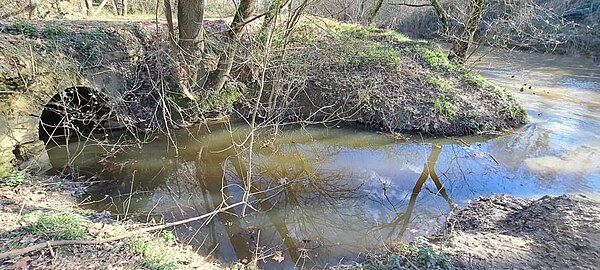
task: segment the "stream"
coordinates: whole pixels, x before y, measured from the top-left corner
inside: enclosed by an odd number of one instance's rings
[[[572,193],[600,193],[600,66],[584,58],[496,50],[478,52],[473,67],[494,82],[516,93],[528,110],[530,123],[503,136],[472,136],[457,138],[412,138],[411,142],[404,142],[373,132],[337,127],[307,127],[280,131],[276,140],[260,135],[252,161],[252,199],[257,201],[242,218],[242,208],[218,214],[211,220],[191,223],[175,228],[178,239],[191,244],[203,254],[209,254],[226,263],[248,260],[255,254],[281,254],[284,258],[280,263],[268,257],[260,267],[266,269],[313,267],[350,263],[371,252],[382,251],[387,243],[397,240],[409,241],[440,229],[449,213],[457,206],[464,207],[469,201],[495,193],[503,193],[525,198]],[[248,159],[237,155],[231,144],[232,139],[241,140],[248,130],[240,126],[213,125],[191,131],[177,130],[172,137],[179,147],[176,152],[167,138],[158,135],[142,146],[133,144],[113,156],[107,154],[122,137],[112,136],[106,144],[84,145],[73,143],[48,149],[54,168],[62,168],[67,164],[76,167],[81,175],[92,175],[96,183],[82,194],[82,205],[100,211],[109,211],[120,218],[133,217],[144,221],[157,222],[182,219],[204,214],[214,209],[224,201],[231,204],[242,200]]]

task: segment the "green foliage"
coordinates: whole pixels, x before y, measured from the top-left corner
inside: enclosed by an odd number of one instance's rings
[[[315,25],[303,22],[299,22],[293,30],[289,38],[289,42],[302,44],[309,45],[314,45],[319,42],[318,37],[317,29]],[[282,30],[279,30],[274,33],[273,43],[277,45],[283,45],[285,41],[284,38],[286,33]],[[262,37],[266,42],[266,36]]]
[[[528,117],[525,108],[517,102],[515,96],[506,89],[495,84],[491,82],[484,77],[479,74],[474,73],[469,71],[463,73],[463,77],[466,82],[472,86],[476,86],[489,91],[490,95],[495,95],[495,99],[496,98],[505,105],[505,109],[502,112],[502,116],[509,119],[520,121],[526,121]]]
[[[398,67],[401,63],[401,57],[398,50],[387,44],[373,40],[382,33],[381,29],[364,27],[359,25],[329,22],[322,28],[313,23],[309,22],[301,21],[297,26],[290,38],[290,42],[300,45],[315,45],[319,48],[316,50],[301,50],[301,53],[292,55],[286,60],[290,66],[303,66],[311,70],[315,65],[323,67],[350,68],[374,66],[381,66]],[[401,34],[397,33],[392,35],[402,38]],[[277,40],[278,32],[275,39]]]
[[[365,41],[361,42],[350,42],[340,47],[340,58],[348,67],[369,66],[378,66],[382,65],[385,66],[398,67],[401,63],[401,58],[399,53],[394,49],[377,42],[371,41]]]
[[[392,37],[395,41],[400,42],[421,42],[428,43],[425,41],[415,41],[396,31],[389,30],[382,33],[382,36],[388,37]]]
[[[30,38],[42,41],[35,46],[41,46],[50,51],[60,51],[65,52],[69,55],[76,51],[80,55],[85,55],[87,61],[96,61],[100,53],[100,48],[99,43],[106,35],[101,28],[95,27],[85,28],[77,31],[68,29],[56,22],[48,21],[43,23],[43,25],[39,25],[30,21],[16,21],[6,25],[7,30],[22,34]]]
[[[454,118],[456,115],[455,107],[452,102],[448,99],[435,99],[433,105],[435,112],[446,116],[450,118]]]
[[[24,221],[30,225],[26,226],[28,230],[34,233],[45,236],[52,239],[64,240],[75,239],[84,239],[88,238],[85,228],[85,224],[89,222],[86,218],[80,215],[66,212],[64,213],[55,213],[45,214],[35,211],[24,216]]]
[[[433,76],[428,79],[427,83],[431,86],[435,87],[439,89],[443,92],[452,93],[456,91],[456,90],[449,81],[445,80],[445,79],[434,76]]]
[[[161,232],[161,237],[166,243],[170,243],[174,241],[175,237],[175,234],[170,230],[165,230]]]
[[[184,108],[189,106],[191,101],[182,94],[178,92],[172,92],[167,95],[167,99],[179,106]]]
[[[146,265],[149,269],[162,270],[178,269],[177,261],[181,258],[178,258],[179,254],[172,249],[167,248],[169,245],[164,237],[170,233],[165,234],[165,232],[170,232],[173,237],[172,232],[168,231],[163,231],[160,241],[156,239],[133,239],[127,242],[126,249],[130,252],[137,253],[144,256]]]
[[[319,51],[313,50],[314,51],[306,50],[301,53],[292,55],[286,60],[289,66],[295,67],[299,66],[308,69],[313,69],[316,67],[330,67],[344,69],[349,69],[361,67],[367,68],[381,66],[396,68],[401,65],[402,60],[399,52],[395,49],[378,42],[365,40],[349,40],[345,42],[323,43]]]
[[[435,69],[439,69],[443,68],[450,69],[454,66],[453,65],[448,58],[446,54],[444,54],[441,50],[425,47],[419,46],[418,51],[420,52],[423,59],[430,66]]]
[[[418,266],[425,267],[429,269],[453,269],[452,265],[447,257],[436,252],[429,247],[421,246],[416,246],[416,255],[414,254],[415,252],[413,250],[412,256],[416,258],[416,263]]]
[[[332,37],[337,40],[360,39],[371,37],[373,34],[382,32],[379,29],[371,27],[366,27],[358,25],[338,23],[331,26],[330,29]]]
[[[30,177],[30,176],[28,172],[20,170],[14,170],[3,180],[3,185],[10,187],[15,187],[23,183],[26,178]]]
[[[402,244],[394,251],[381,256],[378,256],[370,258],[364,264],[356,264],[348,267],[347,269],[376,270],[401,269],[437,269],[450,270],[454,269],[453,265],[448,257],[435,251],[421,242],[418,241],[410,244]]]
[[[241,84],[233,83],[229,83],[219,91],[212,91],[201,101],[200,106],[202,110],[206,112],[211,111],[226,112],[231,110],[236,102],[240,100],[245,87]]]

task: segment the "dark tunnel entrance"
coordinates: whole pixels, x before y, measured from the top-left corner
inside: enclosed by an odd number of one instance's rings
[[[63,143],[72,139],[86,137],[93,133],[104,131],[104,123],[108,120],[110,111],[106,104],[106,100],[105,96],[87,87],[74,87],[63,90],[64,91],[53,96],[45,106],[40,118],[39,129],[39,138],[46,142],[52,141],[56,143]]]

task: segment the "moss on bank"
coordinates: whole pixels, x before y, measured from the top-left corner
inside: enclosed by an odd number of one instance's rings
[[[421,132],[437,135],[443,134],[456,135],[489,133],[519,126],[527,121],[526,112],[512,93],[490,82],[477,73],[462,65],[452,61],[435,45],[425,41],[412,40],[397,32],[348,24],[317,18],[308,17],[301,21],[297,29],[290,37],[289,53],[282,61],[288,77],[295,78],[305,94],[299,94],[292,102],[294,108],[298,108],[297,113],[304,116],[311,115],[313,120],[318,119],[353,121],[387,131],[398,132]]]

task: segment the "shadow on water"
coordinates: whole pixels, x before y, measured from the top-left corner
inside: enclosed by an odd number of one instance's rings
[[[508,135],[497,137],[470,137],[451,139],[427,139],[418,143],[398,142],[386,136],[352,129],[330,129],[315,127],[282,131],[275,141],[262,133],[254,151],[251,192],[254,210],[244,217],[239,209],[221,213],[212,220],[192,223],[176,228],[178,238],[197,247],[200,253],[212,255],[226,262],[244,262],[259,254],[266,255],[281,252],[285,260],[279,263],[267,258],[261,266],[266,269],[321,266],[353,261],[366,253],[382,249],[390,241],[407,241],[438,230],[450,212],[476,198],[494,193],[505,193],[522,197],[537,197],[547,194],[561,194],[566,192],[597,193],[600,189],[600,135],[596,132],[600,126],[600,102],[587,99],[598,95],[597,79],[586,77],[591,83],[578,85],[571,80],[583,80],[579,73],[582,69],[562,71],[538,70],[521,63],[499,63],[500,69],[481,68],[485,75],[519,93],[532,117],[532,123]],[[166,138],[158,136],[146,145],[129,144],[125,136],[114,135],[103,143],[83,145],[79,142],[49,148],[49,155],[55,168],[79,173],[96,181],[82,197],[82,205],[101,211],[107,210],[120,218],[134,218],[145,221],[177,220],[207,213],[225,202],[231,204],[241,200],[249,169],[247,159],[238,153],[231,143],[241,141],[247,131],[246,127],[239,126],[232,128],[213,126],[193,131],[178,130],[173,138],[178,144],[177,152]],[[510,65],[516,65],[531,73],[552,78],[553,82],[511,81],[515,67]],[[534,84],[537,94],[518,91],[523,83]],[[585,84],[587,88],[571,88]],[[541,95],[545,91],[555,94]]]

